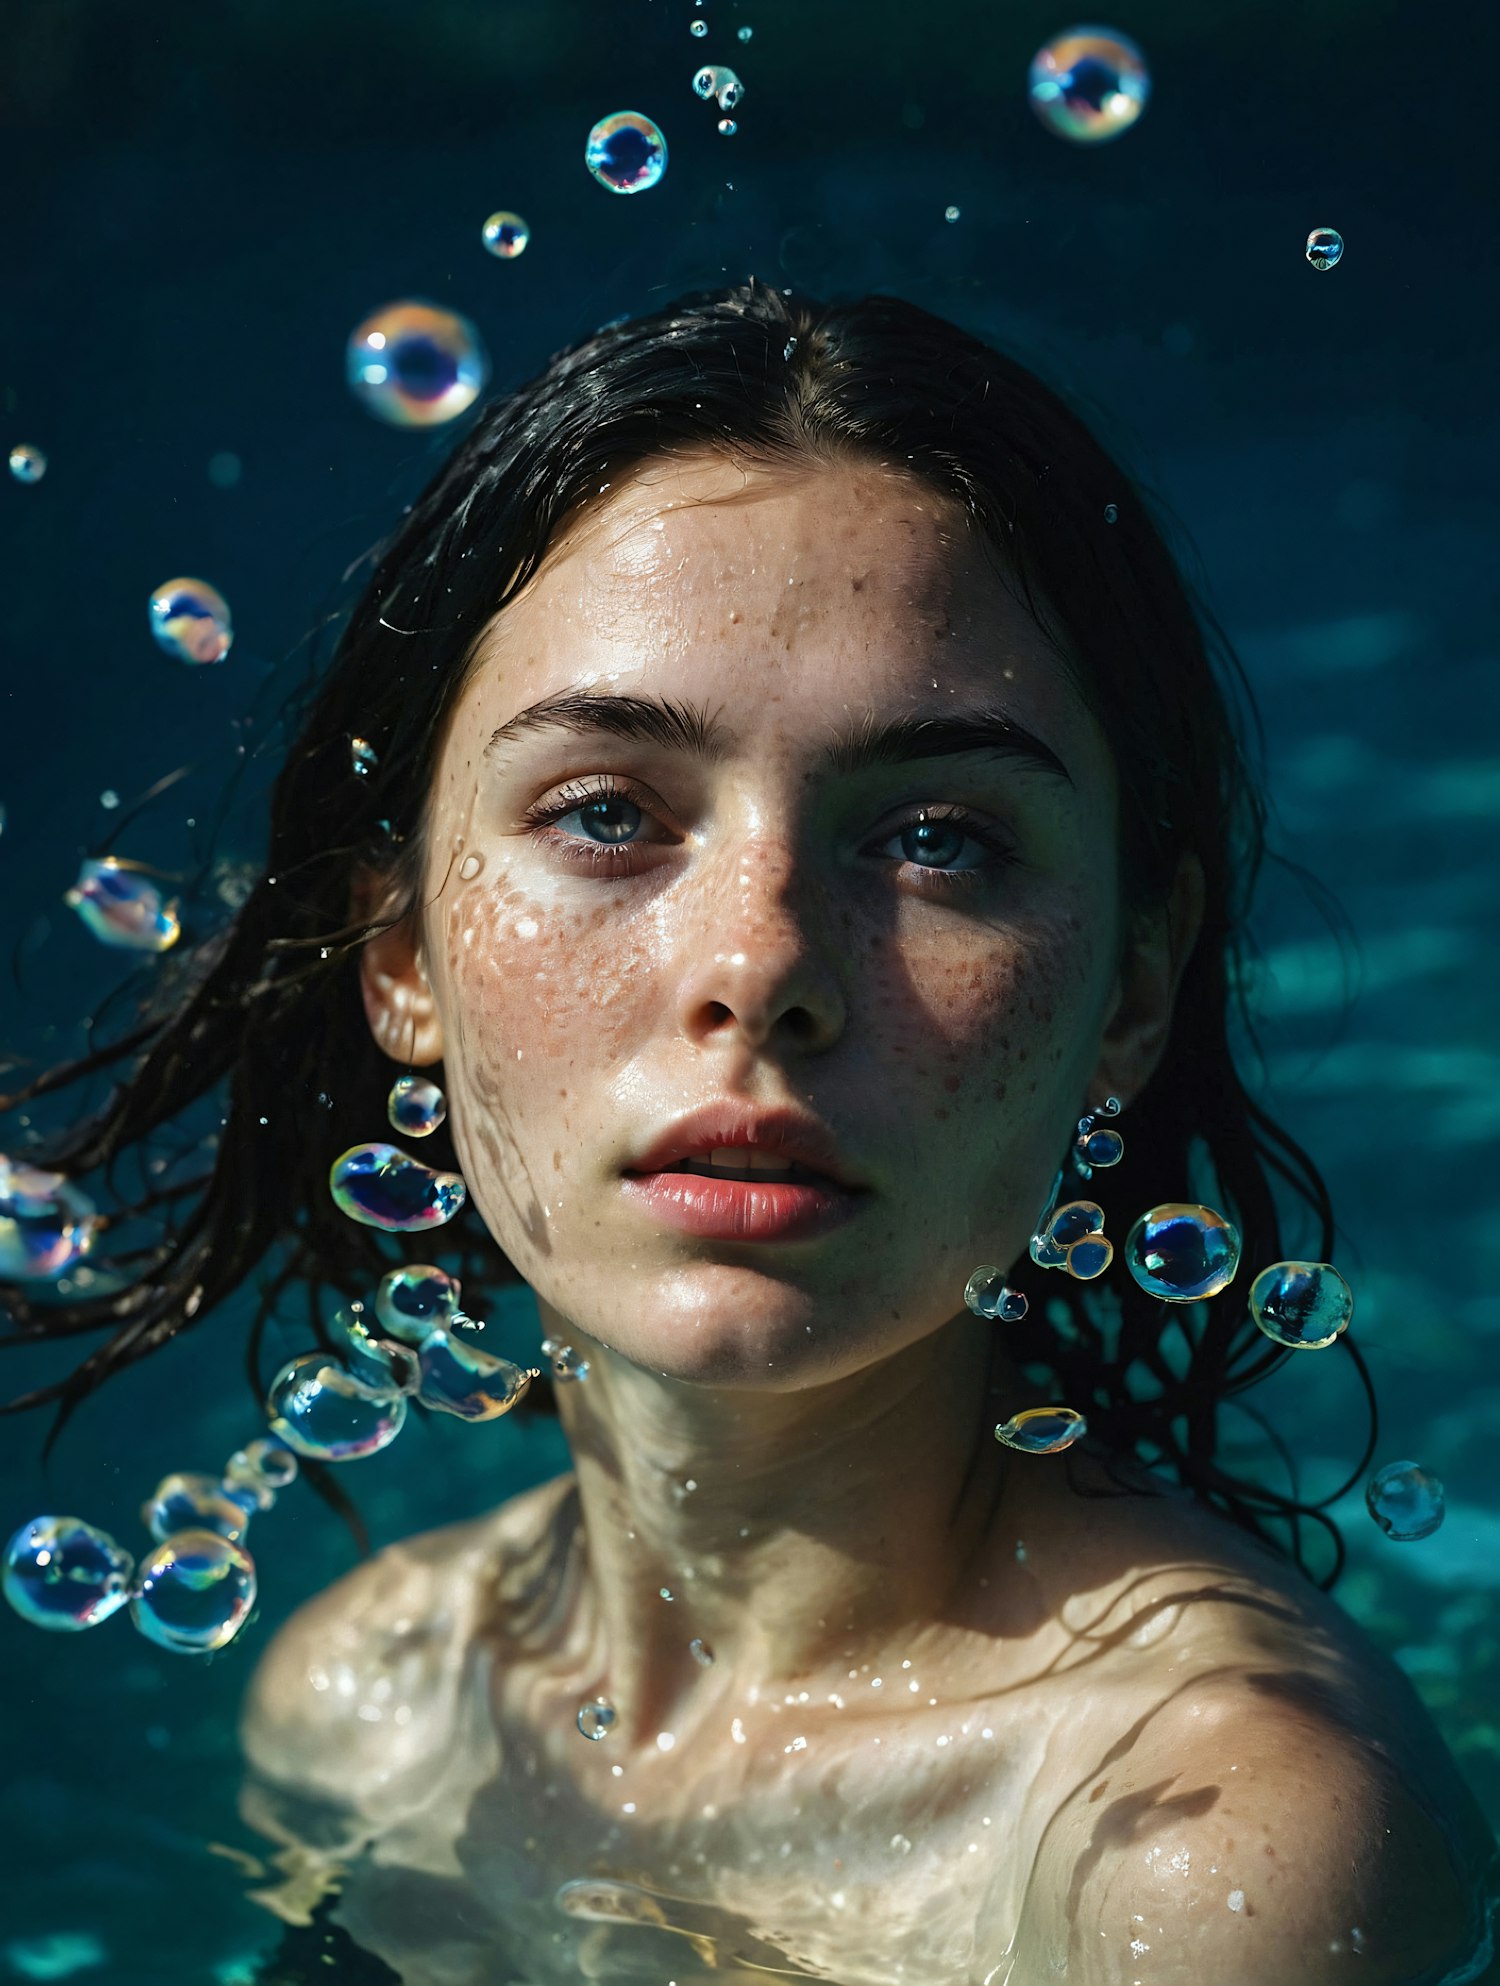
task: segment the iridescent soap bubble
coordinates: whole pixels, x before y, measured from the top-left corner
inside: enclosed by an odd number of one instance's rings
[[[358,1383],[380,1396],[391,1393],[414,1394],[419,1387],[421,1375],[416,1349],[402,1342],[377,1336],[371,1329],[364,1304],[356,1302],[337,1310],[332,1321],[332,1331],[339,1348],[339,1361]]]
[[[436,1330],[420,1351],[421,1383],[417,1397],[427,1406],[469,1421],[487,1421],[504,1415],[522,1399],[529,1388],[533,1374],[500,1357],[482,1351]]]
[[[1078,1242],[1102,1232],[1105,1218],[1103,1209],[1095,1203],[1080,1200],[1066,1203],[1050,1214],[1039,1231],[1032,1236],[1029,1251],[1033,1260],[1043,1267],[1066,1267],[1068,1250]]]
[[[577,1728],[584,1737],[596,1742],[604,1738],[616,1722],[616,1710],[606,1699],[596,1698],[582,1705],[577,1714]]]
[[[398,1078],[391,1088],[388,1098],[388,1120],[394,1128],[412,1137],[425,1137],[438,1129],[447,1117],[446,1099],[437,1084],[409,1073]]]
[[[163,651],[177,660],[194,665],[216,664],[225,658],[233,642],[231,611],[222,594],[206,581],[188,576],[167,580],[152,593],[148,604],[149,622],[153,636]]]
[[[245,1503],[247,1508],[263,1511],[271,1509],[277,1494],[296,1479],[298,1467],[295,1455],[281,1443],[265,1438],[257,1438],[233,1454],[225,1466],[223,1484],[225,1494]]]
[[[1023,1410],[995,1428],[995,1438],[1004,1445],[1022,1452],[1037,1454],[1049,1454],[1063,1451],[1086,1432],[1087,1422],[1083,1414],[1066,1405],[1036,1407]]]
[[[287,1363],[273,1380],[267,1399],[268,1423],[274,1435],[299,1455],[317,1460],[342,1461],[365,1458],[385,1448],[401,1431],[407,1412],[406,1398],[398,1393],[384,1393],[363,1385],[322,1351],[300,1355]]]
[[[1340,260],[1344,251],[1343,237],[1336,230],[1326,227],[1317,227],[1309,233],[1306,243],[1306,259],[1315,270],[1325,271],[1335,266]]]
[[[744,85],[733,70],[723,65],[707,64],[694,74],[692,87],[700,98],[716,100],[722,111],[728,112],[737,107],[744,94]]]
[[[513,259],[523,253],[529,242],[529,227],[521,216],[509,210],[499,210],[489,216],[483,224],[481,233],[484,246],[492,255],[502,259]]]
[[[461,1282],[435,1266],[415,1264],[391,1270],[383,1277],[375,1301],[377,1319],[387,1334],[420,1350],[435,1329],[443,1328],[459,1309]]]
[[[351,770],[358,778],[367,778],[378,767],[379,758],[372,745],[362,736],[350,736],[350,760]]]
[[[114,948],[156,953],[169,949],[182,935],[178,901],[165,902],[160,891],[144,874],[118,857],[84,859],[75,883],[64,895],[63,901],[76,911],[90,932],[101,942]]]
[[[666,141],[658,126],[649,118],[635,111],[622,111],[598,121],[587,136],[585,159],[589,171],[601,184],[618,193],[628,194],[651,188],[659,182],[665,170],[668,158]]]
[[[330,1193],[342,1212],[360,1223],[389,1232],[422,1232],[448,1222],[461,1210],[466,1198],[466,1186],[458,1174],[432,1170],[390,1144],[375,1142],[357,1146],[343,1153],[330,1168]]]
[[[1058,35],[1040,49],[1029,66],[1028,97],[1040,121],[1055,134],[1074,143],[1092,144],[1114,139],[1130,128],[1144,109],[1150,93],[1150,77],[1140,48],[1128,37],[1111,28],[1079,26]]]
[[[1401,1460],[1383,1466],[1366,1485],[1366,1503],[1372,1517],[1386,1535],[1398,1542],[1415,1541],[1430,1535],[1442,1524],[1445,1513],[1442,1481],[1413,1461]]]
[[[8,459],[11,474],[17,481],[27,484],[33,484],[40,481],[46,472],[47,458],[41,449],[33,445],[22,443],[11,448]]]
[[[1026,1295],[1007,1287],[1003,1270],[993,1265],[982,1265],[973,1272],[965,1287],[964,1298],[967,1307],[976,1315],[1001,1322],[1017,1322],[1026,1315],[1028,1305]]]
[[[1113,1258],[1113,1243],[1106,1237],[1099,1235],[1087,1237],[1068,1248],[1064,1266],[1069,1274],[1080,1280],[1093,1280],[1108,1268]]]
[[[8,1541],[0,1583],[11,1607],[31,1624],[59,1631],[78,1630],[98,1624],[127,1602],[135,1560],[106,1533],[72,1516],[39,1516],[21,1525]]]
[[[1352,1290],[1337,1269],[1326,1263],[1282,1261],[1258,1273],[1249,1291],[1249,1309],[1257,1325],[1271,1340],[1293,1349],[1322,1348],[1331,1345],[1351,1320],[1354,1302]]]
[[[471,407],[489,378],[489,359],[477,329],[466,317],[419,300],[403,300],[381,307],[355,328],[346,347],[346,377],[353,392],[372,413],[394,426],[437,426],[452,420]]]
[[[1133,1224],[1125,1243],[1125,1261],[1133,1278],[1148,1294],[1168,1302],[1194,1302],[1217,1294],[1231,1282],[1239,1264],[1240,1235],[1220,1213],[1198,1204],[1165,1203],[1147,1211]]]
[[[90,1252],[100,1227],[93,1203],[61,1174],[35,1168],[0,1154],[0,1281],[54,1282]]]
[[[242,1542],[251,1518],[243,1503],[227,1495],[219,1478],[199,1472],[175,1472],[162,1479],[151,1497],[142,1504],[141,1519],[155,1541],[162,1541],[179,1532],[191,1530],[210,1530],[234,1543]]]
[[[244,1547],[208,1530],[184,1530],[167,1538],[142,1560],[130,1604],[133,1624],[151,1641],[176,1653],[208,1653],[226,1645],[244,1624],[254,1604],[257,1587],[254,1563]]]

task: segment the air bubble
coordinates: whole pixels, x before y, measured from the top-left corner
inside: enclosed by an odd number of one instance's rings
[[[228,1644],[248,1617],[257,1594],[254,1563],[243,1546],[207,1530],[184,1530],[165,1539],[141,1563],[131,1601],[131,1616],[136,1626],[151,1642],[178,1653],[207,1653]]]
[[[243,1540],[251,1518],[243,1504],[227,1495],[219,1478],[197,1472],[175,1472],[163,1478],[141,1509],[141,1518],[154,1541],[160,1542],[181,1531],[208,1530],[236,1544]]]
[[[1368,1481],[1365,1498],[1371,1516],[1387,1537],[1399,1542],[1416,1541],[1431,1535],[1442,1524],[1445,1513],[1443,1483],[1415,1462],[1403,1459],[1384,1466]]]
[[[500,210],[490,215],[483,224],[481,233],[483,244],[490,254],[500,259],[514,259],[524,252],[530,237],[529,227],[520,215],[508,210]]]
[[[659,184],[667,165],[667,144],[661,130],[651,119],[636,111],[622,111],[598,121],[589,132],[584,158],[589,171],[601,184],[620,194],[632,194]]]
[[[1164,1203],[1143,1214],[1134,1224],[1125,1242],[1125,1260],[1133,1279],[1149,1294],[1166,1302],[1195,1302],[1220,1293],[1232,1280],[1239,1264],[1240,1242],[1237,1231],[1221,1214],[1198,1204]]]
[[[1059,1405],[1026,1409],[994,1428],[995,1438],[1006,1446],[1026,1453],[1047,1454],[1061,1452],[1086,1433],[1087,1423],[1084,1415],[1071,1407]]]
[[[461,1282],[433,1265],[409,1265],[386,1272],[375,1298],[376,1319],[389,1335],[420,1350],[435,1331],[444,1328],[457,1313],[461,1296]]]
[[[976,1315],[1001,1322],[1018,1322],[1026,1315],[1028,1306],[1026,1295],[1005,1285],[1004,1271],[992,1265],[984,1265],[974,1271],[965,1287],[964,1298],[967,1307]]]
[[[357,326],[346,344],[346,377],[351,388],[368,410],[389,424],[400,426],[436,426],[451,421],[471,407],[489,378],[489,359],[477,329],[466,317],[419,300],[403,300],[382,307]]]
[[[1110,28],[1079,27],[1056,36],[1039,50],[1029,67],[1028,94],[1033,110],[1047,129],[1074,144],[1097,144],[1119,137],[1135,123],[1149,99],[1151,82],[1142,52],[1130,38]]]
[[[0,1152],[0,1281],[55,1282],[90,1252],[100,1227],[93,1203],[62,1175],[11,1160]]]
[[[388,1120],[395,1129],[413,1137],[425,1137],[436,1131],[447,1118],[447,1105],[442,1090],[432,1081],[407,1073],[396,1080],[388,1095]]]
[[[606,1699],[596,1698],[581,1706],[576,1717],[577,1728],[584,1737],[595,1742],[604,1738],[616,1722],[616,1710]]]
[[[186,576],[167,580],[153,591],[148,604],[149,625],[159,648],[176,660],[197,666],[221,663],[234,641],[230,609],[222,594],[206,581]]]
[[[1343,237],[1335,230],[1326,226],[1312,229],[1307,238],[1305,251],[1307,261],[1315,270],[1325,271],[1334,267],[1341,260],[1344,250]]]
[[[408,1405],[401,1394],[380,1392],[363,1385],[323,1352],[311,1352],[290,1360],[274,1378],[267,1399],[267,1419],[272,1433],[300,1456],[315,1460],[349,1461],[375,1454],[395,1439],[403,1427]]]
[[[1260,1330],[1275,1342],[1293,1349],[1329,1347],[1347,1327],[1353,1314],[1353,1292],[1339,1271],[1332,1264],[1288,1261],[1271,1265],[1256,1276],[1249,1291],[1249,1310]]]
[[[377,1142],[356,1146],[342,1154],[330,1168],[330,1193],[341,1211],[359,1223],[389,1232],[418,1232],[441,1225],[452,1219],[465,1204],[466,1188],[460,1175],[431,1169],[389,1144]]]
[[[12,446],[8,457],[10,472],[15,480],[24,484],[36,484],[46,474],[47,458],[41,448],[25,443]]]
[[[8,1541],[0,1583],[11,1607],[31,1624],[57,1631],[77,1631],[101,1623],[128,1601],[135,1560],[106,1533],[72,1516],[39,1516],[22,1525]]]
[[[154,953],[167,951],[181,937],[180,907],[177,901],[165,902],[159,888],[123,858],[107,857],[83,860],[76,882],[64,895],[63,901],[74,910],[95,938],[112,948]]]

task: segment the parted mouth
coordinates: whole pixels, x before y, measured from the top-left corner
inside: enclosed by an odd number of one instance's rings
[[[678,1159],[665,1166],[655,1169],[650,1176],[674,1173],[752,1183],[803,1183],[831,1187],[839,1185],[830,1175],[798,1162],[786,1163],[771,1155],[748,1154],[731,1147],[733,1158],[708,1156]]]
[[[634,1176],[675,1170],[710,1177],[745,1179],[770,1183],[779,1180],[837,1186],[850,1191],[866,1190],[868,1184],[846,1164],[831,1130],[815,1117],[792,1107],[761,1108],[733,1099],[725,1099],[684,1115],[667,1125],[621,1168]]]

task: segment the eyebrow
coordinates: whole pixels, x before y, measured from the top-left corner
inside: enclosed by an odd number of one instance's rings
[[[1001,710],[984,708],[929,716],[909,715],[879,723],[869,712],[846,727],[820,754],[821,773],[848,777],[879,766],[982,753],[1022,763],[1070,786],[1074,783],[1065,765],[1049,746]],[[485,751],[497,753],[531,735],[555,730],[579,736],[602,734],[682,752],[709,764],[720,763],[732,753],[734,738],[701,710],[667,700],[624,693],[574,688],[555,693],[527,707],[493,732]]]

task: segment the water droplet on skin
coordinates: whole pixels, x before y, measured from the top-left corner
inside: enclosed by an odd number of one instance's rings
[[[695,1637],[689,1644],[689,1651],[692,1656],[700,1665],[705,1667],[712,1666],[715,1660],[714,1650],[707,1643],[700,1638]]]
[[[222,662],[233,643],[231,611],[222,594],[206,581],[190,577],[169,579],[152,592],[148,605],[149,625],[159,648],[176,660],[193,665],[207,665]]]
[[[616,1710],[606,1699],[596,1698],[584,1704],[577,1713],[577,1728],[584,1737],[594,1742],[602,1740],[616,1723]]]
[[[465,857],[459,868],[459,879],[466,881],[471,880],[479,874],[483,864],[482,857],[471,853]]]
[[[632,194],[656,186],[667,168],[667,143],[659,127],[649,118],[635,111],[622,111],[598,121],[589,132],[585,154],[586,167],[599,183],[619,194]]]
[[[1367,1483],[1366,1502],[1371,1516],[1387,1537],[1398,1542],[1415,1541],[1429,1536],[1441,1526],[1446,1511],[1442,1481],[1413,1461],[1403,1460],[1384,1465]]]
[[[476,327],[462,315],[418,300],[402,300],[379,308],[352,331],[346,349],[346,378],[357,399],[383,422],[402,427],[442,425],[465,412],[480,394],[489,378],[489,358]]]
[[[1136,122],[1150,97],[1151,81],[1142,52],[1130,38],[1115,31],[1085,27],[1059,34],[1039,50],[1030,65],[1027,98],[1046,129],[1074,144],[1096,144],[1118,138]]]

